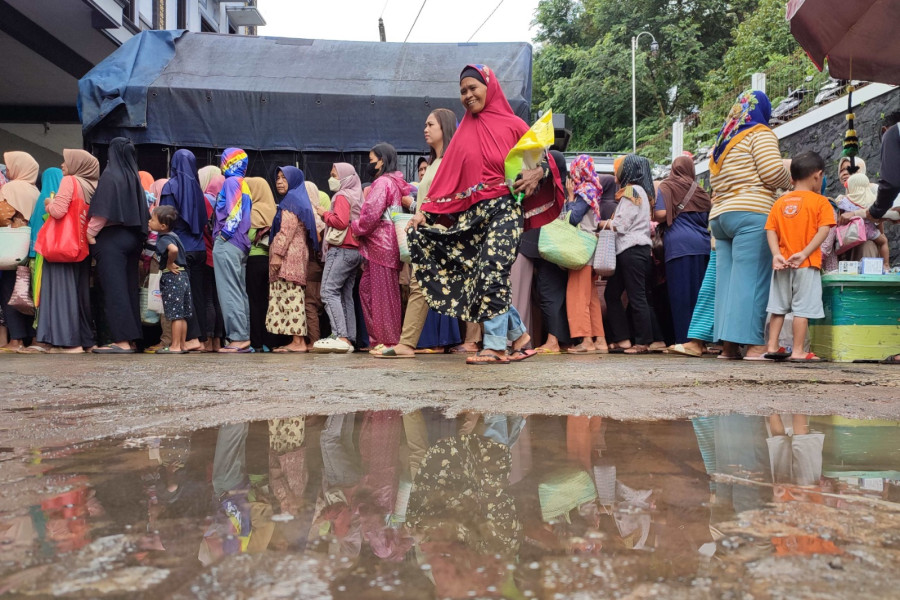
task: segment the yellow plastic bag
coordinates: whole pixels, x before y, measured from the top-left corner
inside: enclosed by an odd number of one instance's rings
[[[553,144],[555,139],[555,133],[552,121],[552,110],[548,110],[522,137],[510,151],[505,160],[505,173],[506,183],[512,193],[514,182],[523,170],[536,168],[540,162],[543,152]],[[521,197],[516,198],[521,201]]]

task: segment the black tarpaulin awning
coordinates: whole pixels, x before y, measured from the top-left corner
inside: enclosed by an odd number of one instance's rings
[[[422,127],[429,112],[441,106],[463,115],[458,94],[458,75],[468,63],[486,64],[495,70],[514,111],[527,122],[530,118],[532,51],[528,43],[454,44],[409,44],[254,37],[187,32],[174,40],[174,56],[162,67],[158,54],[145,54],[160,44],[138,43],[119,49],[79,81],[84,136],[88,143],[105,144],[118,135],[128,136],[137,144],[215,148],[236,146],[251,150],[298,150],[306,152],[365,152],[378,142],[389,141],[401,152],[422,152]],[[147,107],[134,107],[135,97],[145,94]],[[115,108],[102,117],[100,102]],[[168,32],[145,32],[136,37],[164,35]],[[117,103],[116,93],[125,101]]]

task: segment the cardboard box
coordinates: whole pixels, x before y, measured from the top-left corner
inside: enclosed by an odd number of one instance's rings
[[[843,274],[841,275],[859,274],[859,269],[860,263],[857,261],[840,261],[838,265],[838,273]]]
[[[859,272],[865,275],[879,275],[883,274],[884,261],[880,258],[872,257],[866,257],[861,260]]]

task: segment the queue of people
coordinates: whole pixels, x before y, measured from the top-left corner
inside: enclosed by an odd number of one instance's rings
[[[328,182],[330,198],[293,166],[278,167],[271,180],[246,176],[249,158],[241,148],[226,148],[219,164],[200,168],[190,150],[176,151],[165,180],[139,170],[137,150],[127,138],[113,139],[102,175],[98,160],[83,150],[65,149],[62,169],[46,168],[37,187],[39,164],[25,152],[7,152],[0,196],[0,225],[32,227],[31,268],[3,271],[0,279],[5,330],[3,352],[129,354],[141,350],[162,354],[191,352],[248,353],[269,350],[280,353],[368,351],[375,359],[411,358],[423,353],[465,353],[471,365],[505,365],[541,354],[670,353],[697,357],[721,343],[721,359],[818,361],[796,328],[792,353],[771,337],[789,311],[800,321],[821,316],[820,266],[835,263],[834,225],[860,215],[868,219],[866,235],[887,266],[889,255],[881,223],[887,191],[872,191],[861,158],[842,160],[838,167],[847,192],[831,202],[821,196],[825,166],[820,157],[806,152],[794,162],[782,159],[777,138],[768,125],[772,105],[761,91],[740,95],[719,133],[710,161],[712,194],[696,181],[693,158],[678,157],[664,181],[653,181],[649,160],[632,153],[615,160],[615,177],[599,176],[589,155],[580,155],[570,164],[553,149],[512,183],[506,180],[504,160],[529,126],[514,114],[492,69],[469,64],[460,74],[460,98],[466,113],[459,125],[452,111],[437,108],[425,118],[424,140],[432,152],[418,164],[419,182],[406,182],[394,147],[384,142],[371,147],[363,180],[350,163],[334,163]],[[589,236],[614,231],[616,267],[610,278],[599,278],[590,262],[578,268],[561,268],[538,251],[542,227],[560,218]],[[160,344],[146,345],[145,327],[155,319],[148,310],[156,278],[162,307]],[[884,138],[892,136],[900,115],[888,115]],[[398,229],[393,216],[409,212],[408,227]],[[409,265],[401,261],[400,244],[408,245]],[[24,279],[31,301],[21,298]]]

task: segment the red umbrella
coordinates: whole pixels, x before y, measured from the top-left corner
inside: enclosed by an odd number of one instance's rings
[[[897,30],[900,25],[900,0],[789,0],[787,7],[787,18],[790,22],[791,32],[816,65],[821,70],[827,57],[830,75],[839,79],[854,79],[891,84],[900,84],[900,37]]]

